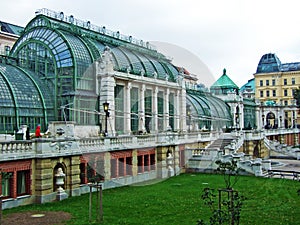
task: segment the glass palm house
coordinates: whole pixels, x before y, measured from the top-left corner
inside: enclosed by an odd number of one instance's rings
[[[36,16],[29,22],[24,31],[11,50],[9,56],[0,58],[0,133],[11,133],[17,130],[23,123],[33,128],[40,124],[44,131],[50,121],[74,121],[80,125],[99,125],[99,117],[97,113],[100,109],[96,78],[93,63],[100,58],[104,50],[107,46],[111,49],[115,71],[132,75],[145,77],[172,82],[178,82],[180,70],[176,67],[162,54],[157,51],[150,43],[106,29],[106,27],[93,26],[89,21],[85,22],[63,14],[44,9],[37,11]],[[206,92],[199,90],[191,90],[187,89],[187,123],[196,123],[198,128],[222,127],[231,125],[232,120],[229,106],[223,101]],[[124,120],[124,99],[117,97],[117,93],[123,91],[121,85],[116,85],[115,89],[116,125]],[[146,125],[152,120],[151,107],[153,103],[150,97],[151,93],[145,93],[145,102]],[[131,127],[133,131],[138,129],[135,114],[139,112],[137,105],[131,105]],[[173,96],[169,96],[169,105],[170,125],[173,129],[174,118]],[[164,103],[158,95],[158,114],[163,114]],[[133,92],[131,98],[138,98],[138,93]],[[117,129],[123,129],[123,126],[116,126]]]

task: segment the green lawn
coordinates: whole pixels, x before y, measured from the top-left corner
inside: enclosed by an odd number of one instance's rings
[[[207,219],[210,215],[210,211],[203,203],[201,196],[203,188],[207,187],[216,188],[224,188],[224,181],[222,175],[200,174],[184,174],[151,185],[133,186],[128,186],[119,188],[104,190],[103,195],[104,224],[110,225],[117,224],[135,224],[139,225],[143,224],[178,225],[188,225],[197,224],[197,219]],[[293,225],[300,224],[300,196],[298,196],[297,191],[300,187],[300,182],[291,180],[281,179],[258,178],[250,176],[241,176],[238,182],[234,187],[239,193],[247,198],[242,208],[242,212],[240,224],[262,225],[275,224]],[[88,208],[89,202],[89,193],[78,197],[70,198],[60,202],[49,203],[41,205],[33,205],[4,210],[4,216],[10,213],[23,211],[36,210],[66,211],[72,213],[72,219],[67,223],[79,225],[89,224]],[[96,194],[94,194],[94,200],[96,200]]]

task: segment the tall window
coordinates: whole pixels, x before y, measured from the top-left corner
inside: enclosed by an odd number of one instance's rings
[[[276,80],[274,79],[272,79],[272,85],[275,86],[276,84]]]
[[[270,95],[269,90],[266,91],[266,96],[269,97]]]
[[[12,179],[13,173],[8,173],[4,172],[2,176],[2,194],[4,198],[12,197]]]
[[[292,78],[292,85],[295,85],[295,78]]]
[[[151,171],[156,169],[155,162],[155,151],[153,150],[149,150],[151,151],[139,151],[138,154],[138,158],[137,156],[138,162],[138,173],[142,173]]]
[[[276,90],[271,91],[273,92],[273,97],[277,96],[276,95]]]
[[[132,175],[132,155],[131,151],[124,151],[122,152],[115,152],[111,153],[111,178],[114,178],[127,176]]]
[[[263,97],[263,91],[260,91],[260,97]]]
[[[152,116],[152,90],[146,90],[145,97],[145,128],[148,134],[152,129],[152,125],[151,123],[153,114]]]
[[[174,101],[174,93],[170,93],[169,98],[169,124],[171,127],[173,131],[174,129],[174,125],[175,117],[174,119],[175,114]]]
[[[158,93],[157,105],[158,113],[158,130],[161,131],[164,129],[164,123],[163,125],[164,119],[164,98],[163,93],[164,92],[160,91]]]
[[[269,80],[266,80],[266,86],[269,86]]]
[[[18,171],[17,174],[17,194],[18,196],[21,195],[29,194],[29,185],[30,175],[30,171],[28,170],[24,170],[26,171]]]
[[[116,132],[120,134],[124,132],[124,86],[117,85],[115,88],[115,126]]]
[[[136,132],[138,131],[138,113],[139,106],[138,93],[138,88],[133,87],[130,94],[131,96],[131,131]]]
[[[284,85],[287,85],[287,79],[284,79]]]
[[[288,90],[286,88],[284,91],[284,96],[288,96]]]

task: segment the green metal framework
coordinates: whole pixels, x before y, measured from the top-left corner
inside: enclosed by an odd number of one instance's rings
[[[12,133],[20,128],[21,125],[26,125],[34,129],[39,123],[44,131],[47,127],[48,120],[54,120],[52,98],[50,90],[44,82],[36,77],[35,73],[10,65],[0,64],[0,90],[1,88],[0,97],[0,133]]]
[[[79,124],[95,124],[97,120],[94,115],[87,112],[97,110],[97,102],[98,98],[95,88],[96,80],[92,65],[94,61],[101,57],[105,46],[109,46],[113,55],[114,69],[121,72],[128,72],[134,75],[160,78],[175,82],[178,74],[177,70],[166,57],[149,47],[148,43],[137,43],[135,39],[130,38],[131,36],[126,39],[118,32],[114,33],[103,28],[93,27],[88,23],[76,20],[71,16],[69,17],[49,11],[44,11],[35,17],[26,27],[23,34],[16,43],[11,52],[11,56],[16,57],[21,67],[29,69],[33,71],[50,86],[54,97],[55,117],[56,120],[64,120],[66,119],[75,121]],[[67,104],[72,105],[73,110],[68,111],[67,115],[61,111],[62,107]]]

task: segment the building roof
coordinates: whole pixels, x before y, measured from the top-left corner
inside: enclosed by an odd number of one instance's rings
[[[33,42],[37,42],[36,46],[48,45],[50,51],[49,55],[53,55],[57,68],[73,67],[73,78],[76,79],[82,76],[84,71],[95,61],[100,57],[107,45],[110,49],[113,56],[114,70],[122,72],[127,72],[136,75],[142,75],[146,77],[157,77],[157,79],[164,79],[168,78],[169,81],[176,81],[178,71],[175,66],[171,64],[170,60],[162,54],[158,52],[150,43],[135,39],[131,36],[122,35],[119,31],[114,32],[109,30],[105,27],[100,27],[92,25],[89,21],[76,20],[73,16],[65,16],[62,12],[59,13],[44,9],[37,11],[37,16],[31,21],[27,25],[24,33],[14,46],[12,50],[12,56],[16,57],[28,45]]]
[[[269,53],[262,56],[257,67],[257,69],[256,73],[263,73],[282,72],[295,71],[300,70],[300,62],[286,63],[282,64],[278,57],[273,53]]]
[[[0,21],[0,29],[1,27],[0,31],[3,32],[8,33],[14,35],[20,36],[24,29],[25,28],[17,25],[14,25],[6,22]]]
[[[250,90],[254,92],[255,90],[255,79],[253,78],[249,80],[248,81],[248,82],[241,87],[240,90],[242,92],[247,91],[249,92]]]
[[[200,121],[201,123],[201,129],[204,125],[207,128],[209,128],[212,122],[213,127],[219,127],[230,126],[232,121],[230,110],[230,107],[222,100],[206,92],[191,90],[187,90],[187,104],[190,108],[192,117]],[[208,123],[209,120],[209,125]]]
[[[220,88],[225,89],[223,88],[230,89],[238,89],[238,87],[229,77],[226,73],[226,69],[224,67],[223,71],[223,75],[211,86],[211,89]]]

